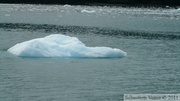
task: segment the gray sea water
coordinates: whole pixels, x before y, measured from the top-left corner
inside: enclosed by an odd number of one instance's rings
[[[123,101],[123,94],[175,94],[180,93],[180,26],[180,11],[175,8],[134,8],[114,7],[86,6],[54,5],[42,5],[0,4],[0,100],[3,101]],[[59,33],[76,37],[88,46],[104,46],[121,49],[128,53],[125,58],[89,58],[83,59],[73,58],[24,58],[15,56],[7,52],[7,49],[18,43],[32,39],[46,36],[52,34],[56,34]]]

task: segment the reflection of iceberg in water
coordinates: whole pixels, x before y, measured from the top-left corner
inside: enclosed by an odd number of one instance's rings
[[[118,58],[126,56],[126,52],[124,52],[119,49],[115,49],[107,47],[87,47],[79,40],[75,37],[65,36],[66,35],[52,34],[54,35],[50,35],[43,38],[39,38],[24,42],[17,44],[14,46],[8,49],[9,52],[15,55],[23,57],[61,57],[78,58],[100,58]]]

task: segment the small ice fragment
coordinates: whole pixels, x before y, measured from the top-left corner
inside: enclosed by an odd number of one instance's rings
[[[97,11],[93,10],[87,10],[85,9],[80,11],[83,13],[95,13]]]
[[[62,7],[71,7],[71,5],[66,4]]]

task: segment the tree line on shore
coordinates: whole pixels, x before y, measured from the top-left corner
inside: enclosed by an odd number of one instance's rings
[[[86,5],[91,4],[120,4],[135,5],[166,5],[179,6],[180,4],[180,0],[0,0],[0,3],[18,3],[33,4],[75,4],[73,5],[80,4],[84,5],[88,4]]]

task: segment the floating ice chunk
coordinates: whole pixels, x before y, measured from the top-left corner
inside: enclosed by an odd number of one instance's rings
[[[80,11],[83,13],[95,13],[97,11],[93,10],[87,10],[85,9]]]
[[[8,52],[21,57],[59,57],[76,58],[118,58],[126,56],[126,52],[121,51],[123,50],[113,48],[105,47],[88,47],[77,38],[59,34],[54,34],[41,38],[34,39],[17,44],[14,46],[8,49]]]
[[[176,9],[179,11],[180,11],[180,8]]]
[[[71,7],[71,5],[66,4],[64,5],[62,6],[64,7]]]
[[[169,8],[169,6],[167,5],[164,7]]]

